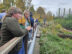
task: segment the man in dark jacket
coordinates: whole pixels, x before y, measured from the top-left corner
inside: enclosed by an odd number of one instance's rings
[[[0,46],[4,45],[6,43],[10,40],[15,37],[20,37],[24,35],[25,37],[25,33],[26,35],[28,33],[27,29],[24,29],[24,30],[21,28],[19,22],[18,24],[18,19],[21,18],[21,14],[19,13],[19,9],[14,7],[11,7],[8,11],[7,15],[6,16],[3,21],[2,28],[1,27],[2,33]],[[13,52],[13,54],[14,54],[14,53]]]

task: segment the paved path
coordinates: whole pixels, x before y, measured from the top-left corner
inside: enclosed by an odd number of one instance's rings
[[[34,52],[33,54],[40,54],[40,47],[39,42],[39,38],[37,38],[36,41],[35,45]]]

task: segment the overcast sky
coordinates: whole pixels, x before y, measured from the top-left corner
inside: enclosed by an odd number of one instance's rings
[[[72,0],[32,0],[32,4],[34,5],[34,9],[37,10],[38,7],[41,6],[45,9],[46,13],[48,11],[53,11],[51,12],[56,13],[59,7],[60,8],[64,8],[68,9],[72,7]]]

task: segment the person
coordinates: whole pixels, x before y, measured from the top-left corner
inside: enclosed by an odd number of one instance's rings
[[[46,18],[44,18],[44,21],[43,19],[44,22],[44,26],[46,23]]]
[[[31,28],[32,28],[30,32],[31,36],[31,39],[34,39],[32,38],[34,35],[34,21],[33,14],[34,13],[30,12],[30,16]]]
[[[19,23],[21,28],[24,29],[25,29],[25,27],[26,20],[24,16],[23,15],[22,11],[19,11],[19,13],[20,13],[22,17],[18,20]],[[20,49],[18,53],[19,54],[25,54],[24,50],[25,51],[24,43],[25,45],[25,38],[23,38],[22,43],[22,47],[20,47]],[[30,27],[28,27],[26,28],[29,32],[28,28]]]
[[[18,20],[23,16],[19,13],[19,8],[13,7],[12,7],[8,10],[7,14],[3,20],[2,26],[1,29],[2,33],[0,46],[4,45],[6,43],[10,40],[15,37],[20,37],[26,34],[28,34],[28,30],[27,29],[23,29],[21,28],[19,22],[18,24]],[[18,50],[16,49],[17,50],[13,50],[10,54],[12,53],[13,54]],[[29,29],[29,28],[28,27],[28,29]]]
[[[32,12],[30,12],[30,17],[31,27],[34,27],[34,20]]]
[[[29,32],[29,38],[28,38],[31,43],[32,34],[31,31],[31,27],[30,16],[30,12],[27,10],[25,10],[24,12],[25,20],[26,18],[25,28],[28,28],[28,26],[30,30],[28,30]]]
[[[28,26],[31,30],[30,18],[30,14],[28,10],[25,10],[24,12],[24,16],[26,20],[25,27],[26,28],[28,28]]]
[[[0,13],[0,19],[2,19],[6,14],[6,10],[4,9],[2,9],[2,13]]]
[[[35,22],[37,23],[38,26],[39,22],[37,18]]]
[[[4,9],[2,9],[2,13],[0,13],[0,28],[1,30],[2,23],[2,19],[6,14],[6,10]]]

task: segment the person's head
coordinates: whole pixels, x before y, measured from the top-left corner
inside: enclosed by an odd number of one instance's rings
[[[8,10],[7,14],[9,17],[13,17],[17,19],[18,19],[22,17],[22,13],[21,9],[20,9],[16,7],[12,7]]]
[[[2,9],[2,13],[5,12],[7,11],[4,9]]]
[[[30,15],[30,12],[27,10],[24,11],[24,15],[27,19]]]
[[[30,17],[34,16],[33,15],[32,11],[31,13],[30,11]]]

